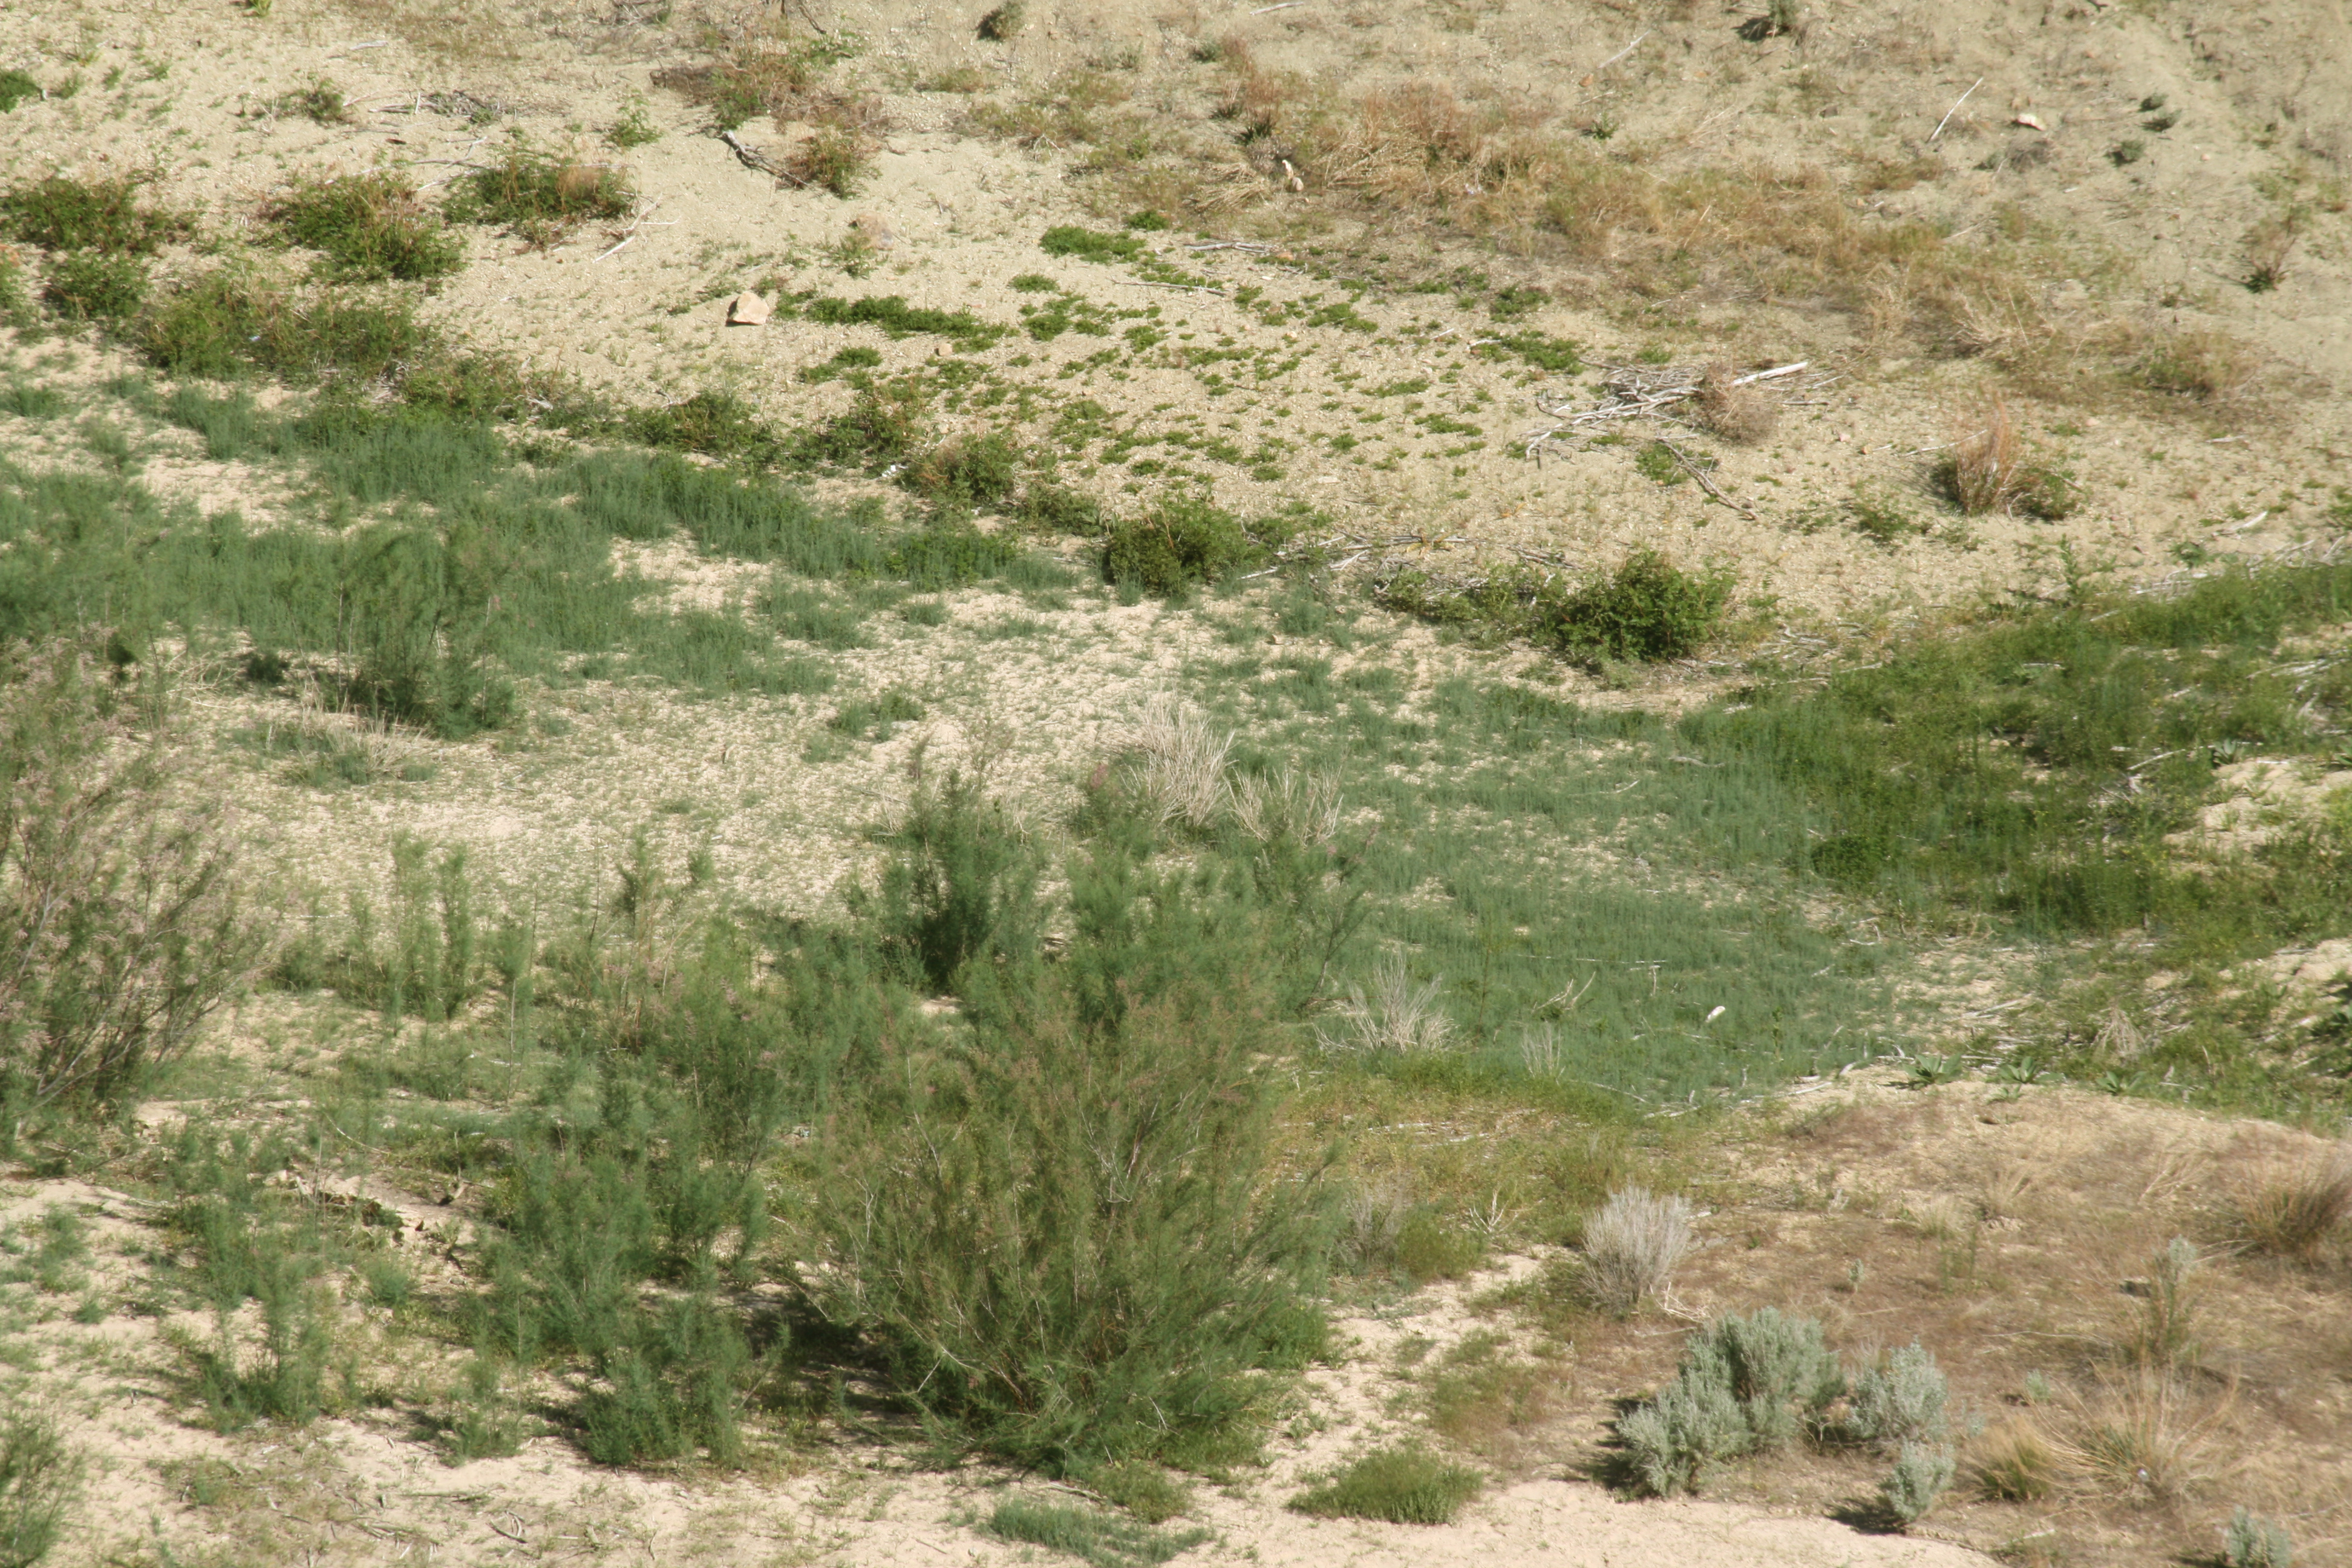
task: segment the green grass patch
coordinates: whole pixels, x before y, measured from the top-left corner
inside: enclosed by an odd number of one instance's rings
[[[463,244],[423,202],[413,182],[399,174],[378,172],[299,183],[268,205],[263,215],[289,242],[322,252],[335,275],[355,280],[425,279],[452,274],[465,265]]]
[[[997,1503],[984,1527],[988,1533],[1008,1542],[1039,1546],[1082,1560],[1097,1568],[1153,1568],[1211,1539],[1213,1532],[1199,1529],[1171,1532],[1098,1510],[1016,1498]]]
[[[1288,1505],[1292,1510],[1321,1517],[1367,1519],[1398,1523],[1446,1524],[1483,1489],[1483,1478],[1474,1469],[1447,1462],[1418,1447],[1396,1447],[1371,1452],[1339,1468],[1321,1483],[1296,1496]]]
[[[635,185],[621,167],[572,154],[530,148],[519,141],[509,148],[493,167],[468,174],[455,184],[443,210],[452,221],[499,226],[535,246],[553,245],[587,222],[616,220],[628,215],[637,199]]]
[[[85,250],[146,257],[193,231],[194,219],[188,215],[152,205],[141,199],[145,178],[128,174],[104,179],[79,180],[57,174],[0,191],[0,236],[58,251]]]
[[[930,333],[950,338],[964,347],[985,348],[1007,333],[1008,328],[982,321],[967,312],[909,306],[902,296],[889,295],[848,300],[823,296],[807,301],[801,309],[808,319],[830,324],[876,326],[894,340],[919,333]]]
[[[1075,226],[1058,226],[1046,230],[1040,239],[1041,247],[1049,255],[1108,262],[1133,258],[1144,251],[1144,243],[1130,234],[1103,233]]]
[[[0,72],[0,112],[11,112],[19,103],[30,99],[38,100],[43,95],[37,80],[23,70],[12,68]]]
[[[76,250],[52,255],[47,266],[42,299],[68,320],[111,321],[133,316],[146,300],[149,285],[147,262],[139,255]]]

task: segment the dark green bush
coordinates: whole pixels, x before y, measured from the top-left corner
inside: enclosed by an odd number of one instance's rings
[[[974,793],[958,792],[931,808],[956,816],[902,849],[904,894],[882,900],[873,923],[928,975],[952,973],[971,1026],[934,1040],[909,1034],[892,1038],[818,1138],[825,1169],[813,1188],[828,1264],[813,1287],[826,1315],[866,1332],[906,1397],[965,1441],[1019,1461],[1076,1473],[1124,1457],[1202,1446],[1253,1421],[1267,1398],[1261,1369],[1296,1363],[1319,1268],[1321,1233],[1308,1207],[1313,1184],[1267,1181],[1279,1083],[1263,1066],[1276,1042],[1254,962],[1254,921],[1224,896],[1161,880],[1123,852],[1070,868],[1073,937],[1060,964],[1029,963],[1040,915],[1003,891],[1026,880],[1023,850]]]
[[[0,192],[0,236],[55,251],[86,250],[118,255],[152,255],[164,244],[188,234],[194,226],[190,216],[146,205],[138,197],[148,178],[129,174],[86,181],[54,175]]]
[[[10,112],[20,102],[29,99],[42,98],[42,89],[35,79],[21,69],[11,68],[0,72],[0,112]]]
[[[383,717],[417,726],[447,739],[458,739],[502,725],[514,714],[512,686],[493,666],[489,653],[490,606],[500,572],[501,542],[483,531],[460,526],[445,536],[419,529],[383,528],[362,537],[346,579],[356,668],[348,685],[349,700]]]
[[[1171,496],[1163,499],[1140,519],[1113,523],[1106,542],[1103,561],[1104,579],[1116,584],[1132,584],[1148,592],[1163,595],[1179,594],[1193,584],[1215,583],[1258,558],[1260,551],[1238,519],[1200,497]]]
[[[421,199],[415,184],[403,174],[378,172],[333,177],[299,184],[268,205],[264,215],[289,242],[323,252],[337,275],[352,279],[423,279],[451,274],[464,266],[464,247]]]
[[[1400,1523],[1446,1524],[1483,1489],[1483,1479],[1477,1471],[1445,1461],[1415,1446],[1376,1450],[1344,1466],[1321,1483],[1292,1499],[1290,1509],[1322,1517],[1362,1518]]]
[[[1144,243],[1131,235],[1102,233],[1074,226],[1059,226],[1047,229],[1041,238],[1041,247],[1048,255],[1073,256],[1093,260],[1108,261],[1130,258],[1142,252]]]
[[[927,400],[920,388],[901,384],[884,387],[869,385],[860,389],[852,409],[803,437],[794,456],[803,463],[856,465],[876,468],[908,458],[921,442],[928,421]]]
[[[690,451],[720,458],[745,457],[759,459],[772,458],[777,446],[776,437],[757,417],[751,406],[730,393],[699,392],[678,403],[630,410],[622,416],[622,426],[630,437],[649,446]]]
[[[1735,583],[1729,572],[1687,573],[1656,551],[1643,549],[1631,553],[1613,574],[1595,578],[1570,593],[1538,598],[1533,616],[1539,632],[1570,657],[1654,661],[1686,657],[1703,644],[1718,625]]]
[[[948,337],[969,348],[984,348],[1006,333],[1007,328],[978,319],[968,312],[909,306],[902,296],[890,295],[847,300],[825,296],[810,300],[803,310],[808,319],[831,324],[877,326],[894,341],[921,332]]]
[[[872,893],[857,895],[854,905],[869,918],[883,961],[908,982],[936,993],[952,989],[968,963],[1025,963],[1035,952],[1034,893],[1039,867],[999,805],[986,797],[983,774],[951,770],[943,781],[919,787],[906,816],[887,840],[896,852],[886,864]],[[875,723],[887,722],[892,698],[919,718],[920,708],[895,692],[876,710]]]
[[[136,254],[111,254],[77,250],[53,255],[47,267],[42,297],[62,315],[77,321],[114,321],[134,316],[145,300],[148,289],[147,263]]]

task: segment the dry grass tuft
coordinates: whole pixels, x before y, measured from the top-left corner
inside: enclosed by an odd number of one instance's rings
[[[1214,826],[1233,802],[1226,764],[1235,738],[1231,732],[1218,733],[1197,713],[1169,701],[1154,707],[1124,738],[1129,786],[1162,824],[1180,823],[1202,832]]]
[[[2293,1164],[2276,1161],[2250,1173],[2231,1198],[2229,1216],[2235,1239],[2249,1248],[2301,1262],[2309,1262],[2325,1244],[2352,1223],[2352,1145],[2341,1144],[2323,1158]]]
[[[2003,510],[2017,491],[2020,476],[2021,456],[2018,432],[2005,402],[1996,396],[1976,415],[1963,419],[1961,434],[1954,446],[1949,476],[1954,497],[1964,512],[1972,515]]]
[[[1754,386],[1738,385],[1731,367],[1718,364],[1707,367],[1694,400],[1696,423],[1717,437],[1738,444],[1752,445],[1769,439],[1778,427],[1780,410],[1777,401]]]
[[[1336,779],[1326,773],[1301,773],[1286,767],[1272,778],[1246,777],[1232,789],[1232,810],[1236,824],[1251,837],[1263,843],[1287,837],[1308,847],[1328,845],[1337,837],[1342,816],[1342,802]]]
[[[1428,1055],[1450,1049],[1454,1042],[1451,1020],[1435,1003],[1444,977],[1435,975],[1417,986],[1412,983],[1401,954],[1391,953],[1375,966],[1368,987],[1350,986],[1348,998],[1334,1010],[1342,1027],[1340,1033],[1321,1035],[1327,1049],[1368,1054]]]
[[[1986,1431],[1969,1449],[1969,1475],[1980,1495],[1994,1500],[2026,1502],[2043,1500],[2053,1495],[2058,1488],[2061,1468],[2060,1455],[2030,1415],[2014,1415]]]
[[[2165,1370],[2145,1366],[2103,1380],[2092,1395],[2072,1399],[2066,1433],[2051,1443],[2062,1471],[2095,1494],[2175,1502],[2212,1473],[2214,1429],[2227,1410],[2229,1397],[2199,1398],[2182,1379]]]
[[[1601,1308],[1621,1316],[1632,1313],[1646,1300],[1662,1297],[1669,1288],[1674,1271],[1696,1245],[1691,1229],[1692,1207],[1679,1196],[1657,1196],[1638,1186],[1615,1191],[1586,1226],[1582,1243],[1585,1288]]]
[[[2149,345],[2132,368],[2132,378],[2148,390],[2210,401],[2225,398],[2246,389],[2261,365],[2258,351],[2240,339],[2220,331],[2185,331],[2168,334]]]

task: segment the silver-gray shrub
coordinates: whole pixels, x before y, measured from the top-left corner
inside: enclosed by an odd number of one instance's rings
[[[2223,1561],[2230,1568],[2291,1568],[2294,1553],[2291,1538],[2285,1528],[2241,1506],[2236,1509],[2224,1533]]]
[[[1820,1322],[1764,1308],[1748,1316],[1726,1315],[1692,1336],[1675,1380],[1619,1423],[1619,1433],[1639,1487],[1660,1496],[1695,1488],[1720,1462],[1757,1450],[1785,1447],[1844,1389],[1836,1357],[1825,1345]]]
[[[1880,1483],[1879,1495],[1885,1510],[1894,1521],[1906,1527],[1931,1510],[1952,1482],[1957,1466],[1948,1449],[1905,1442],[1893,1469]]]
[[[1896,1350],[1854,1380],[1844,1430],[1853,1440],[1892,1448],[1903,1444],[1938,1444],[1947,1436],[1948,1385],[1932,1353],[1916,1343]]]

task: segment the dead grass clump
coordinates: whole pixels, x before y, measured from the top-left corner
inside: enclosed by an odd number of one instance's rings
[[[1738,444],[1754,445],[1768,439],[1777,428],[1780,410],[1777,401],[1752,385],[1739,385],[1729,366],[1717,364],[1707,368],[1694,400],[1696,421],[1713,435]]]
[[[1616,1190],[1585,1226],[1583,1239],[1585,1288],[1601,1308],[1622,1317],[1633,1312],[1645,1300],[1664,1296],[1675,1269],[1696,1244],[1691,1229],[1692,1210],[1686,1201],[1677,1196],[1657,1196],[1638,1186]]]
[[[1348,998],[1335,1008],[1341,1032],[1320,1035],[1326,1049],[1369,1055],[1425,1056],[1449,1050],[1454,1042],[1451,1018],[1435,1004],[1444,978],[1434,975],[1418,985],[1412,983],[1402,954],[1391,953],[1375,966],[1368,986],[1350,985]]]
[[[2150,1258],[2148,1278],[2134,1286],[2141,1309],[2123,1347],[2130,1359],[2142,1365],[2166,1371],[2191,1366],[2198,1361],[2197,1320],[2202,1304],[2201,1259],[2195,1245],[2178,1236]]]
[[[2021,451],[2017,428],[2004,401],[1994,397],[1976,415],[1963,419],[1964,433],[1954,445],[1946,472],[1948,489],[1963,512],[1972,515],[2004,510],[2016,492],[2020,479]]]
[[[707,63],[656,71],[652,80],[710,110],[716,129],[734,131],[757,115],[771,114],[780,124],[792,121],[868,130],[878,121],[881,110],[875,100],[827,86],[825,79],[832,68],[849,57],[853,47],[834,37],[816,37],[779,48],[759,38],[739,40]]]
[[[874,165],[876,146],[857,132],[829,125],[819,130],[815,135],[798,142],[785,159],[782,172],[787,181],[803,187],[820,187],[843,199],[853,196]]]
[[[1235,738],[1232,732],[1216,732],[1197,712],[1171,702],[1157,705],[1124,737],[1129,786],[1162,825],[1180,824],[1203,832],[1216,826],[1233,800],[1226,765]]]
[[[2214,1429],[2227,1406],[2227,1397],[2200,1399],[2183,1379],[2165,1370],[2146,1365],[2103,1380],[2092,1394],[2073,1399],[2064,1434],[2051,1440],[2062,1473],[2095,1494],[2168,1502],[2180,1499],[2211,1473]]]
[[[2276,1163],[2254,1172],[2231,1196],[2229,1215],[2235,1238],[2252,1249],[2301,1262],[2310,1261],[2328,1240],[2343,1232],[2352,1216],[2352,1145],[2340,1144],[2323,1159],[2294,1165]]]
[[[2210,401],[2226,398],[2246,388],[2260,367],[2257,351],[2241,340],[2221,331],[2196,331],[2168,333],[2153,342],[2131,367],[2130,378],[2147,390]]]
[[[1328,773],[1301,773],[1286,767],[1271,778],[1248,776],[1232,788],[1232,807],[1234,820],[1246,835],[1263,843],[1286,837],[1309,848],[1328,845],[1337,837],[1343,806],[1336,780]]]
[[[1969,1449],[1968,1476],[1981,1495],[1992,1500],[2021,1502],[2042,1501],[2055,1493],[2060,1479],[2060,1456],[2030,1415],[2015,1415],[1987,1430]]]

